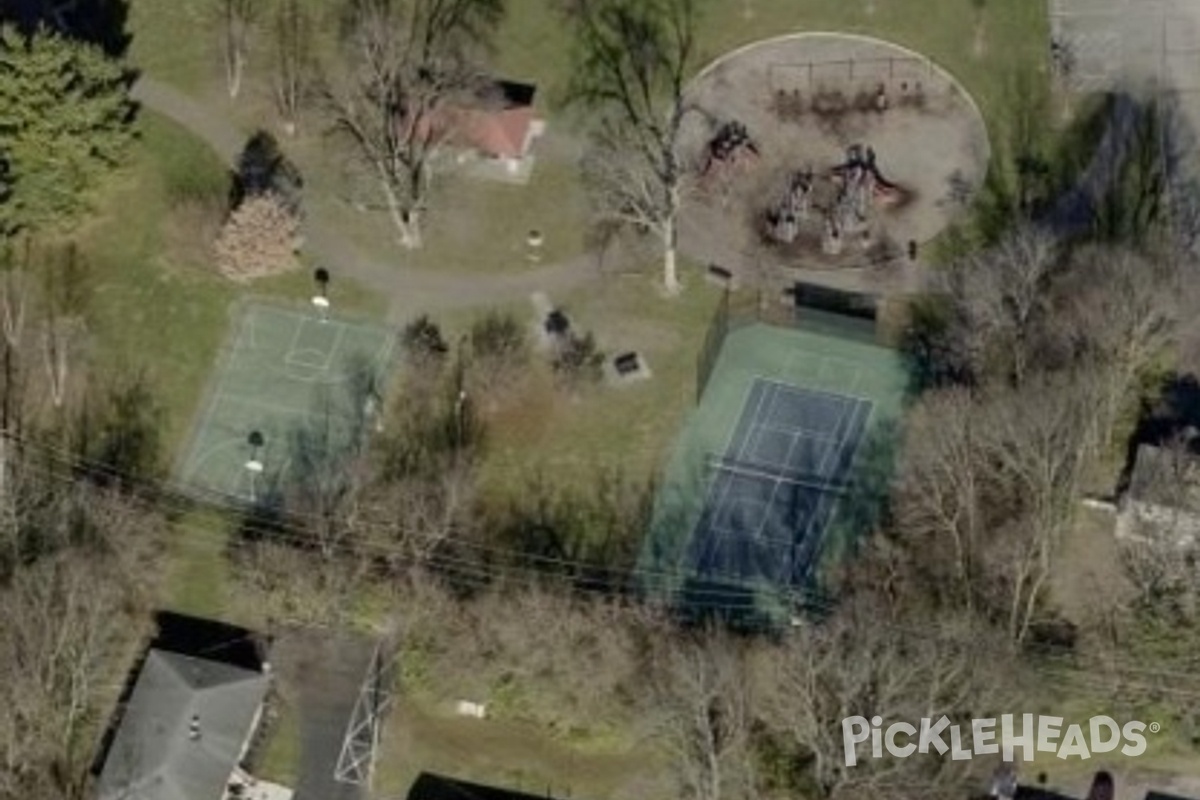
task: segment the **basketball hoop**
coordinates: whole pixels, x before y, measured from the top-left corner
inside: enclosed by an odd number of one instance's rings
[[[314,295],[311,301],[313,306],[318,310],[320,322],[324,323],[328,321],[328,313],[330,306],[330,302],[327,297],[320,295]]]

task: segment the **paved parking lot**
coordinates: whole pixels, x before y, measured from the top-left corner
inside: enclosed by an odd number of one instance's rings
[[[1112,109],[1108,128],[1078,186],[1061,201],[1056,220],[1068,229],[1086,222],[1096,199],[1102,197],[1127,155],[1130,139],[1146,101],[1159,100],[1166,124],[1163,134],[1171,170],[1177,233],[1182,244],[1199,247],[1200,201],[1200,151],[1196,148],[1200,126],[1200,0],[1047,0],[1051,35],[1051,50],[1060,84],[1073,93],[1114,92],[1118,99]]]
[[[1120,88],[1138,89],[1150,85],[1164,86],[1183,93],[1200,93],[1200,4],[1192,0],[1048,0],[1052,40],[1061,43],[1066,68],[1064,77],[1071,89],[1078,92],[1104,91]]]

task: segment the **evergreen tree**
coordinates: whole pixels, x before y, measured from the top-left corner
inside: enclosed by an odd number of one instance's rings
[[[28,37],[9,25],[0,29],[0,162],[5,168],[0,173],[0,233],[39,229],[71,220],[87,208],[89,196],[103,175],[123,159],[132,136],[133,106],[128,97],[129,75],[121,63],[105,55],[100,48],[68,39],[42,28]]]

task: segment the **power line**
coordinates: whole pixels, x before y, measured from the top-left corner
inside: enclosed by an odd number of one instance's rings
[[[488,546],[449,536],[444,541],[513,560],[501,565],[435,551],[416,557],[401,546],[375,541],[342,541],[322,542],[318,536],[282,518],[261,522],[250,516],[241,516],[240,527],[246,533],[285,545],[325,548],[335,553],[398,556],[480,589],[502,582],[526,588],[540,588],[553,584],[570,591],[611,599],[637,592],[637,578],[660,578],[669,582],[678,580],[680,574],[655,570],[627,570],[595,563],[532,554]],[[126,485],[151,490],[150,496],[135,493],[122,496],[150,512],[181,515],[171,523],[191,536],[227,545],[234,533],[216,530],[212,526],[185,520],[189,512],[209,510],[244,515],[247,507],[226,502],[206,505],[180,492],[172,482],[133,478],[108,467],[104,474],[126,480]],[[667,603],[683,601],[698,602],[719,611],[753,611],[758,605],[753,590],[709,585],[691,589],[657,587],[658,596]],[[1111,684],[1085,680],[1097,674],[1096,667],[1088,669],[1062,664],[1079,658],[1076,650],[1063,644],[1035,654],[1037,660],[1060,663],[1034,667],[1062,681],[1109,689]],[[1175,670],[1153,669],[1123,661],[1112,665],[1120,676],[1198,680],[1196,675]],[[837,608],[836,601],[804,589],[787,589],[775,593],[810,609],[829,612]],[[897,633],[925,636],[939,631],[940,627],[883,620],[873,623]],[[1176,686],[1135,685],[1127,681],[1128,685],[1152,691],[1200,699],[1200,692]],[[584,579],[579,575],[556,572],[520,563],[526,559],[595,573]],[[66,472],[28,466],[25,471],[72,485],[76,478]],[[72,463],[52,454],[50,461],[70,468]],[[380,531],[377,526],[361,526],[364,531]],[[42,452],[51,452],[55,448],[41,448]],[[36,451],[40,446],[26,444]]]

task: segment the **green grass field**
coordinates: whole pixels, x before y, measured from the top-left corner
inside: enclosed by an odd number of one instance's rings
[[[629,741],[618,747],[582,747],[550,737],[539,725],[513,720],[478,720],[450,715],[448,707],[441,708],[406,697],[390,713],[382,741],[375,786],[382,796],[402,796],[421,770],[436,772],[538,795],[597,800],[636,796],[636,787],[650,788],[664,773],[652,749]]]

